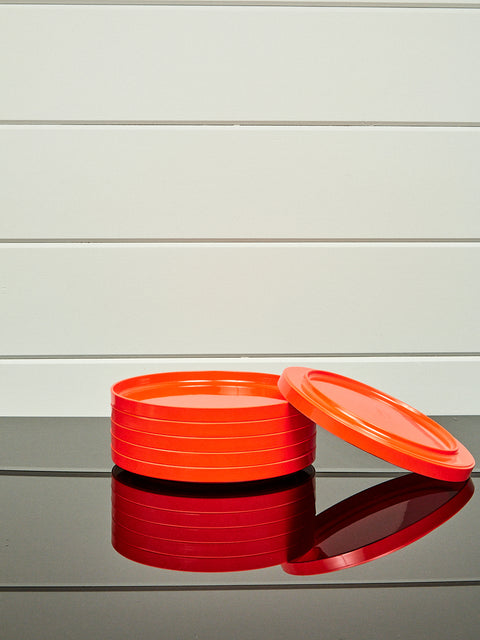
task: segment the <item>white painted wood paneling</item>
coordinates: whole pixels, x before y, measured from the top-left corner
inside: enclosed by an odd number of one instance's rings
[[[480,128],[305,127],[5,126],[0,128],[0,238],[327,238],[480,238]]]
[[[110,388],[113,383],[125,378],[149,373],[180,370],[213,370],[256,371],[280,374],[286,366],[302,366],[331,371],[360,380],[408,403],[429,415],[474,415],[480,413],[480,398],[478,392],[478,382],[480,378],[480,356],[383,357],[285,357],[278,358],[176,358],[62,359],[0,360],[0,416],[108,416],[110,412]]]
[[[272,243],[126,244],[14,244],[0,246],[0,271],[3,275],[0,350],[4,355],[173,354],[323,354],[480,352],[479,298],[480,244],[470,243]]]
[[[235,0],[195,2],[206,6],[181,6],[174,0],[102,0],[98,3],[0,4],[0,237],[5,240],[124,239],[127,243],[0,244],[0,413],[4,415],[108,415],[108,387],[117,379],[155,370],[225,368],[279,372],[291,364],[330,369],[366,381],[432,414],[479,413],[480,348],[478,283],[480,244],[450,240],[479,239],[479,134],[480,92],[480,11],[478,2],[412,2],[429,8],[393,8],[394,1],[331,2],[268,0],[264,4],[303,4],[308,6],[233,7]],[[284,240],[280,243],[217,243],[221,239]],[[138,243],[131,240],[206,240],[198,243]],[[383,239],[446,240],[450,242],[378,242]],[[257,126],[224,126],[220,123],[251,123]],[[167,123],[199,123],[203,126],[171,126]],[[312,242],[345,239],[376,242]],[[262,354],[266,357],[240,358],[240,354]]]
[[[211,121],[363,121],[470,122],[479,120],[480,100],[480,46],[480,12],[476,10],[414,9],[115,6],[36,6],[2,5],[0,9],[0,85],[3,91],[0,107],[0,120],[46,120]]]

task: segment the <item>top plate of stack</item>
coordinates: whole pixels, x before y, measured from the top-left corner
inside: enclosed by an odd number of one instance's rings
[[[285,398],[279,390],[277,384],[279,379],[278,375],[246,372],[207,371],[197,372],[172,372],[140,376],[121,381],[112,387],[112,406],[121,411],[139,416],[163,420],[198,422],[238,422],[288,417],[300,414]]]

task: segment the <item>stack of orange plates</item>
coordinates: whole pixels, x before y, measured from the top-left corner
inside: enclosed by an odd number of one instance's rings
[[[148,565],[175,570],[218,572],[248,570],[277,565],[307,552],[314,542],[315,505],[313,468],[280,479],[242,484],[209,485],[170,482],[138,477],[116,467],[112,479],[112,544],[119,553],[132,560]]]
[[[173,372],[143,376],[120,381],[112,387],[112,411],[111,438],[113,462],[122,468],[141,475],[173,481],[219,483],[251,481],[283,476],[304,469],[312,463],[315,457],[316,425],[296,409],[283,397],[277,386],[279,375],[244,372],[201,371],[196,372]]]

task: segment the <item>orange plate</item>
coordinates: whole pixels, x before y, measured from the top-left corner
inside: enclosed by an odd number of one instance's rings
[[[233,437],[252,437],[262,435],[272,435],[285,432],[303,427],[315,425],[310,419],[298,412],[293,415],[263,420],[252,420],[232,422],[199,422],[183,421],[161,420],[129,414],[112,407],[112,420],[125,427],[145,432],[178,437],[198,437],[202,438]]]
[[[296,444],[310,438],[316,438],[316,426],[312,423],[305,427],[281,433],[255,436],[210,438],[174,436],[166,436],[162,434],[140,431],[126,427],[112,420],[111,425],[111,434],[125,441],[142,446],[179,451],[189,451],[210,453],[253,451],[257,450],[278,448]]]
[[[350,443],[384,460],[414,472],[439,479],[455,482],[467,479],[475,463],[469,451],[440,425],[406,404],[373,388],[354,380],[333,373],[292,366],[284,370],[279,381],[279,389],[288,401],[319,425]]]
[[[298,457],[312,450],[315,446],[315,436],[311,437],[300,443],[280,448],[254,451],[226,453],[211,453],[187,451],[174,451],[140,446],[120,439],[112,434],[111,442],[112,448],[122,455],[157,464],[192,467],[234,467],[276,463]]]
[[[159,419],[215,422],[271,419],[294,415],[298,412],[288,403],[279,391],[277,385],[278,375],[247,372],[201,371],[199,372],[171,372],[135,377],[118,382],[111,388],[112,406],[122,411],[136,415]]]
[[[126,470],[145,476],[183,482],[223,483],[242,482],[279,477],[304,469],[313,463],[315,456],[315,449],[297,458],[271,464],[263,464],[251,466],[206,468],[196,467],[174,466],[170,465],[150,463],[121,454],[112,448],[112,458],[115,464]]]

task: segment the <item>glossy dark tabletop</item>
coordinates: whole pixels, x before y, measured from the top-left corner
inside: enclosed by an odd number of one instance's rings
[[[113,469],[109,457],[109,420],[104,418],[2,418],[1,476],[1,639],[52,638],[294,638],[318,636],[323,639],[422,638],[478,638],[480,626],[480,545],[478,538],[480,507],[477,472],[472,473],[472,482],[453,485],[425,481],[360,451],[324,432],[319,434],[315,477],[305,474],[275,483],[250,483],[242,488],[216,490],[145,481]],[[480,417],[436,418],[480,459]],[[136,547],[150,548],[150,567],[126,557]],[[112,526],[115,540],[125,545],[121,554],[112,547]],[[250,567],[254,556],[257,569],[242,569],[242,557]],[[208,528],[209,543],[203,540],[201,526]],[[303,558],[306,571],[297,565],[303,554]],[[214,558],[213,568],[208,568],[208,558]]]

